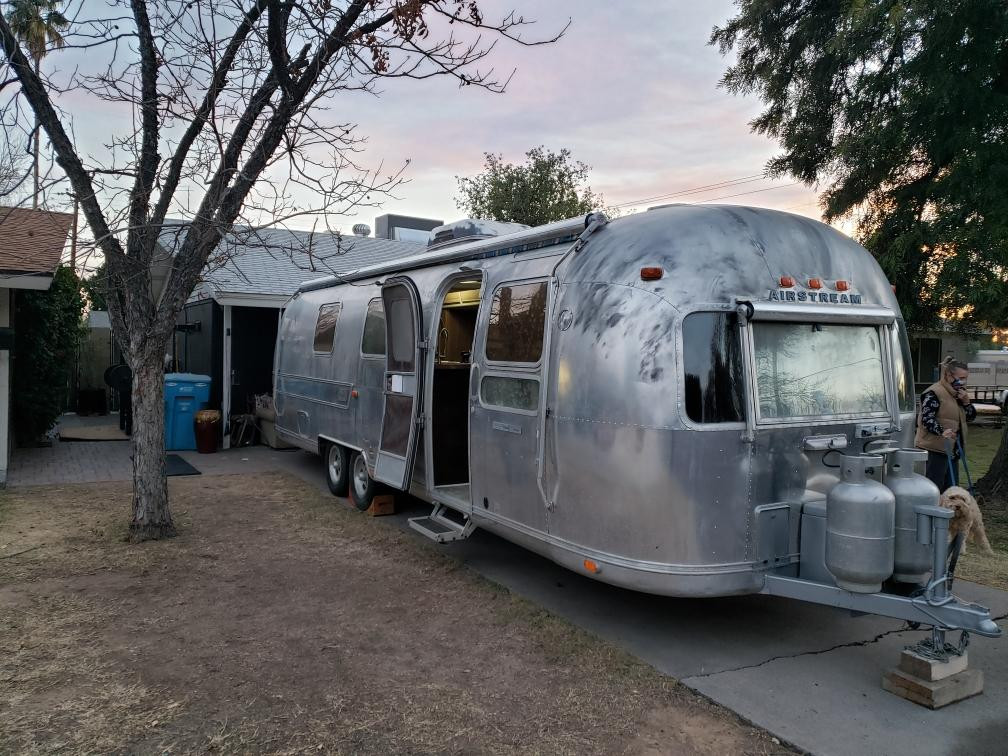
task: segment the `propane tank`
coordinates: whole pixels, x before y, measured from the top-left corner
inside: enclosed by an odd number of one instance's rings
[[[912,449],[898,449],[887,454],[886,484],[895,496],[895,533],[894,578],[901,582],[922,583],[931,569],[931,548],[917,542],[917,516],[913,508],[916,504],[937,506],[940,498],[940,491],[930,480],[914,471],[914,462],[927,462],[927,451]]]
[[[881,467],[883,461],[881,456],[862,455],[841,457],[841,481],[828,491],[826,514],[826,567],[835,578],[838,587],[857,593],[872,593],[880,591],[882,582],[892,576],[894,561],[894,533],[895,495],[886,486],[868,477],[867,469]]]

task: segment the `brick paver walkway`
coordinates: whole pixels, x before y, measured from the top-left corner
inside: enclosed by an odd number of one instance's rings
[[[129,441],[103,441],[81,442],[58,441],[50,448],[18,448],[13,450],[7,480],[7,487],[123,480],[130,480],[132,476],[131,450]],[[236,474],[281,469],[289,472],[322,489],[326,487],[322,464],[316,456],[297,450],[276,451],[264,446],[256,446],[217,452],[205,455],[192,451],[176,452],[204,474]]]

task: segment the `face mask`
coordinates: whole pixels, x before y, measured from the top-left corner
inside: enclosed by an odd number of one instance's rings
[[[965,382],[961,379],[957,378],[952,380],[951,384],[953,388],[957,389],[961,389],[965,386]]]

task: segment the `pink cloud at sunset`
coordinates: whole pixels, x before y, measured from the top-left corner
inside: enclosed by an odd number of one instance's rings
[[[386,79],[377,95],[350,92],[327,104],[332,120],[357,124],[357,133],[369,140],[358,161],[367,168],[383,165],[385,174],[408,161],[407,182],[380,209],[364,208],[354,217],[329,217],[328,226],[344,229],[384,212],[452,219],[463,214],[456,208],[457,176],[469,176],[481,170],[484,152],[499,153],[507,161],[521,161],[529,147],[569,148],[576,159],[591,165],[591,185],[609,204],[644,210],[646,198],[661,197],[697,187],[760,174],[777,145],[750,132],[748,122],[760,111],[760,102],[730,95],[716,86],[729,62],[706,43],[713,25],[724,23],[734,11],[730,0],[658,3],[647,0],[554,0],[546,4],[521,0],[481,0],[485,18],[499,17],[513,8],[536,23],[522,31],[527,40],[548,38],[571,23],[557,43],[527,48],[501,39],[481,69],[492,67],[503,79],[516,70],[505,94],[493,94],[475,87],[460,87],[444,76],[420,81]],[[819,217],[815,192],[785,177],[653,201],[704,201],[724,197],[727,203],[772,207]],[[61,97],[61,105],[73,115],[74,132],[84,151],[98,156],[108,138],[110,116],[131,120],[129,111],[96,106],[71,92]],[[59,60],[52,63],[66,70],[74,64],[73,54]],[[290,226],[311,228],[312,217],[293,220]]]

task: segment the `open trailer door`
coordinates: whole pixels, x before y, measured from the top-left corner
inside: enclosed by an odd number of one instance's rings
[[[387,340],[383,419],[374,479],[400,490],[408,490],[415,455],[422,407],[421,379],[422,375],[421,316],[418,293],[412,282],[406,278],[394,278],[386,281],[382,288]]]

